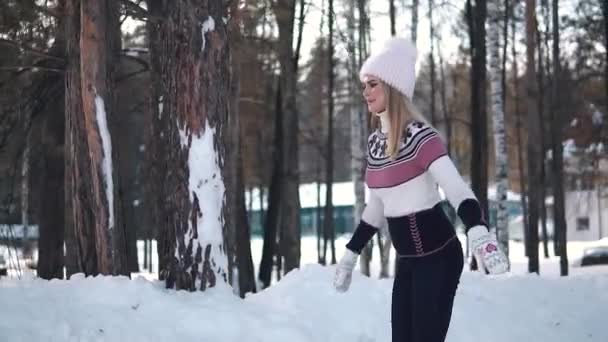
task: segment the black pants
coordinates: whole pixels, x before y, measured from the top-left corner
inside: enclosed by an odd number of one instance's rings
[[[450,322],[455,294],[463,268],[463,256],[462,247],[458,239],[454,238],[451,242],[442,249],[433,254],[417,258],[400,258],[398,262],[398,269],[394,281],[392,297],[392,342],[444,342]]]

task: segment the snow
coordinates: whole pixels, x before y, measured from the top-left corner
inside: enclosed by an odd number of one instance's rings
[[[162,95],[158,97],[158,108],[159,106],[158,119],[160,120],[162,117],[164,105],[164,99]]]
[[[102,142],[103,153],[102,170],[105,182],[105,188],[109,212],[108,223],[108,228],[112,229],[114,225],[114,213],[113,190],[112,161],[112,149],[110,136],[105,109],[104,100],[97,94],[95,99],[96,111],[96,118]]]
[[[228,286],[222,284],[203,293],[166,290],[161,282],[137,276],[132,280],[122,277],[92,277],[74,276],[70,281],[58,280],[46,281],[25,276],[22,280],[0,278],[0,341],[162,341],[169,340],[192,341],[262,341],[383,342],[390,341],[390,304],[392,280],[369,278],[355,272],[350,290],[343,294],[335,292],[331,284],[335,267],[313,264],[316,254],[314,238],[305,237],[302,241],[304,266],[286,275],[280,282],[257,294],[250,294],[243,300],[236,297]],[[513,272],[507,275],[487,276],[465,270],[459,286],[447,342],[464,342],[490,340],[496,342],[533,341],[570,342],[575,341],[608,342],[608,331],[605,327],[608,310],[608,266],[571,268],[571,277],[558,277],[558,259],[541,259],[541,276],[525,274],[522,244],[512,242]],[[253,239],[254,260],[259,260],[261,239]],[[336,244],[338,255],[342,253],[347,236],[340,236]],[[377,263],[371,273],[377,274]],[[595,243],[608,243],[607,238]],[[573,253],[581,246],[574,244]]]
[[[603,122],[603,113],[595,108],[592,109],[595,109],[592,114],[592,121],[593,125],[597,126],[601,126]]]
[[[215,268],[219,267],[224,270],[228,270],[226,257],[217,257],[223,254],[219,247],[223,245],[222,228],[223,224],[222,217],[222,210],[225,199],[225,188],[219,166],[219,159],[214,147],[215,128],[210,127],[208,120],[205,120],[205,127],[200,136],[187,131],[178,127],[182,147],[187,146],[190,138],[188,153],[189,178],[188,182],[190,202],[194,204],[194,194],[198,199],[202,216],[198,217],[197,227],[198,241],[195,241],[194,246],[198,244],[204,248],[207,244],[211,244],[213,259],[217,264]],[[188,220],[190,235],[193,229],[191,220]]]
[[[204,21],[201,25],[201,36],[202,40],[201,51],[204,51],[206,44],[206,39],[205,34],[210,31],[213,31],[215,28],[215,22],[212,16],[208,16],[207,20]]]

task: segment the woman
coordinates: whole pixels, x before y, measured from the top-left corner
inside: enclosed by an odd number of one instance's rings
[[[408,41],[400,38],[391,38],[380,51],[366,60],[360,71],[360,79],[364,85],[363,94],[377,130],[369,136],[366,182],[370,190],[369,200],[358,225],[337,268],[334,283],[337,290],[342,292],[348,289],[357,258],[363,248],[386,220],[398,258],[398,267],[393,286],[391,322],[393,342],[440,342],[445,340],[450,321],[454,297],[463,267],[463,252],[453,226],[440,207],[440,198],[437,185],[441,187],[465,226],[471,249],[482,269],[494,274],[506,272],[508,268],[507,258],[499,249],[495,237],[489,233],[478,201],[453,164],[439,135],[416,110],[411,102],[415,81],[416,48]]]

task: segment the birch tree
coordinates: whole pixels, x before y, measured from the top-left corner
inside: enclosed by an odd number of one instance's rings
[[[508,214],[506,206],[508,181],[508,157],[506,139],[505,121],[503,99],[504,90],[502,80],[500,49],[500,33],[502,18],[498,0],[492,0],[488,2],[488,48],[490,56],[490,63],[489,67],[493,126],[495,145],[495,150],[496,172],[495,176],[496,188],[496,231],[499,242],[503,250],[508,256],[508,245],[509,241],[508,226]]]

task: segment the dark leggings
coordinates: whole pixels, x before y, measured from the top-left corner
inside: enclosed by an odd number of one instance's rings
[[[451,242],[442,249],[433,254],[422,257],[406,258],[400,258],[398,262],[398,269],[394,281],[392,297],[392,342],[444,342],[450,322],[455,294],[463,268],[463,256],[462,247],[458,239],[454,238]]]

